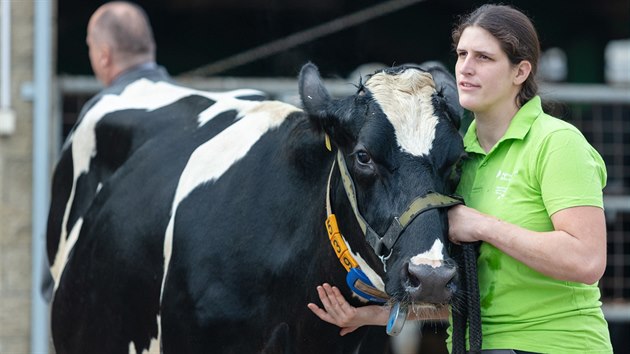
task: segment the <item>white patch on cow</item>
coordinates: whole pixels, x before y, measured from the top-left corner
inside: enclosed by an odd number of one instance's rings
[[[400,333],[396,336],[390,337],[392,345],[392,351],[397,354],[415,354],[419,352],[422,336],[422,322],[417,320],[408,320],[403,327]]]
[[[206,92],[175,85],[167,82],[154,82],[145,79],[141,79],[129,84],[119,95],[111,94],[105,95],[88,110],[64,144],[63,150],[68,149],[71,143],[73,166],[73,181],[68,201],[65,207],[58,246],[54,261],[51,266],[51,271],[53,278],[55,292],[59,285],[60,279],[68,260],[70,254],[79,237],[83,219],[79,218],[74,225],[68,225],[70,211],[75,198],[77,181],[80,176],[89,172],[91,158],[97,155],[95,128],[97,124],[106,114],[121,110],[132,109],[142,109],[150,111],[169,105],[185,97],[192,95],[200,95],[216,101],[220,99],[227,99],[230,103],[249,102],[236,100],[235,97],[250,95],[263,95],[259,90],[238,90],[221,93]],[[161,328],[158,314],[158,338],[152,338],[149,353],[160,353]],[[212,118],[210,109],[205,111],[198,119],[201,125]],[[222,107],[226,110],[243,108],[235,103],[234,107]],[[100,192],[104,181],[99,181],[96,193]],[[134,349],[132,343],[130,343],[130,352]],[[66,232],[71,227],[71,233]],[[219,113],[216,108],[214,112]]]
[[[142,354],[160,354],[161,352],[161,322],[160,315],[158,314],[156,319],[158,328],[158,333],[156,338],[152,337],[150,341],[150,345],[148,350],[143,350]]]
[[[89,172],[90,161],[96,154],[96,144],[95,127],[105,114],[124,109],[141,109],[152,110],[171,103],[183,97],[191,94],[190,90],[162,82],[155,83],[145,79],[141,79],[132,83],[119,95],[104,95],[84,116],[68,139],[64,147],[67,148],[72,141],[73,176],[73,182],[69,198],[65,208],[61,229],[61,233],[56,256],[50,269],[54,269],[53,276],[56,290],[60,277],[67,262],[67,258],[79,235],[78,231],[69,236],[65,232],[70,227],[76,231],[76,225],[68,225],[69,214],[74,201],[77,180],[81,175]]]
[[[435,240],[435,241],[431,249],[421,254],[415,256],[410,259],[411,263],[418,265],[428,265],[434,268],[441,266],[444,260],[444,255],[443,253],[444,247],[443,243],[439,240]]]
[[[235,98],[249,95],[253,95],[260,92],[246,89],[243,89],[220,93],[203,92],[202,95],[215,101],[216,103],[212,105],[207,109],[199,114],[198,120],[200,127],[219,114],[227,111],[234,110],[241,111],[247,108],[260,105],[260,102],[256,101],[240,100]]]
[[[215,100],[219,98],[231,98],[247,95],[261,95],[261,91],[253,90],[239,90],[222,93],[213,93],[196,90],[176,85],[166,82],[155,82],[145,79],[140,79],[130,84],[118,95],[111,94],[105,95],[87,112],[71,134],[64,145],[65,150],[72,142],[73,176],[73,182],[69,198],[65,208],[57,253],[50,269],[54,269],[53,277],[56,290],[63,270],[67,262],[67,258],[79,235],[80,225],[78,229],[73,225],[67,225],[76,192],[76,182],[81,175],[89,172],[90,162],[96,154],[96,143],[95,128],[98,122],[108,113],[128,109],[142,109],[150,111],[169,105],[184,97],[192,95],[200,95]],[[77,231],[68,236],[67,231],[70,227]],[[103,181],[99,181],[96,193],[100,192]]]
[[[434,114],[434,109],[431,99],[432,94],[436,93],[432,76],[428,73],[417,70],[409,69],[397,75],[392,75],[380,72],[372,76],[365,84],[394,127],[398,143],[402,151],[418,156],[428,155],[433,143],[438,119]]]
[[[348,247],[348,251],[351,253],[353,257],[357,262],[360,268],[376,288],[384,292],[385,292],[385,285],[383,280],[374,269],[370,267],[368,263],[357,253],[353,252],[350,246],[343,236],[342,237]],[[356,297],[363,301],[364,299],[359,297],[355,294],[352,295]]]
[[[299,112],[298,108],[284,103],[273,101],[256,102],[252,101],[240,102],[241,110],[238,115],[240,119],[210,140],[198,147],[191,155],[180,177],[171,209],[171,216],[166,230],[164,242],[164,275],[162,283],[162,295],[164,288],[172,252],[174,220],[179,203],[193,190],[202,184],[216,180],[236,162],[245,156],[253,145],[268,131],[279,126],[291,112]]]
[[[54,262],[50,267],[50,271],[54,281],[54,291],[56,291],[59,284],[59,280],[63,271],[70,252],[78,239],[82,226],[83,218],[79,218],[73,226],[71,231],[67,239],[63,238],[63,242],[60,242],[60,248],[56,254]],[[65,216],[64,219],[65,222]]]
[[[151,338],[150,344],[149,348],[142,351],[142,354],[161,354],[161,324],[160,317],[158,314],[157,318],[158,328],[158,334],[156,338]],[[131,354],[138,354],[135,348],[135,344],[132,340],[129,344],[129,348],[128,353]]]

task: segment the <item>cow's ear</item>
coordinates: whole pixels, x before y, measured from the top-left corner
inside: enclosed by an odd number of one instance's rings
[[[305,110],[309,115],[323,118],[327,116],[327,108],[331,100],[330,96],[321,79],[318,69],[314,64],[309,62],[302,67],[299,77],[299,91],[303,106]]]
[[[438,99],[442,104],[450,121],[452,122],[457,129],[459,129],[464,112],[463,108],[460,106],[458,96],[456,80],[441,63],[432,61],[430,62],[426,62],[420,65],[421,68],[429,72],[432,76],[435,83]]]
[[[333,100],[324,85],[316,66],[309,62],[302,67],[299,77],[299,91],[303,107],[305,111],[309,116],[312,123],[317,130],[322,130],[334,141],[337,146],[347,146],[352,140],[351,135],[347,130],[349,122],[341,118],[339,113],[338,100]]]

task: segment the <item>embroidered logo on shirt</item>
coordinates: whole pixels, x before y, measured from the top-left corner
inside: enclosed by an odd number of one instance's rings
[[[495,193],[498,199],[502,199],[504,198],[513,179],[518,173],[518,170],[513,172],[514,173],[509,173],[504,171],[498,170],[496,176],[497,181],[496,182]]]

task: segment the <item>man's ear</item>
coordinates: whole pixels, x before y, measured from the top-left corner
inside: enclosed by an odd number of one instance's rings
[[[532,67],[530,62],[526,60],[522,60],[517,66],[516,75],[514,78],[514,83],[515,85],[519,85],[526,81],[526,80],[529,76],[531,73]]]
[[[111,66],[111,64],[113,60],[112,56],[113,54],[113,50],[111,46],[107,45],[103,45],[100,47],[99,54],[99,58],[98,58],[101,68],[105,68]]]

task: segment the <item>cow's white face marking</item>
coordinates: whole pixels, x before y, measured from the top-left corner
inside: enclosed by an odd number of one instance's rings
[[[443,250],[444,252],[444,247],[443,243],[439,240],[435,240],[434,244],[432,245],[431,249],[421,254],[416,255],[410,259],[410,263],[417,265],[428,265],[434,268],[441,266],[444,261],[444,257]]]
[[[438,119],[434,113],[431,97],[435,90],[433,79],[429,73],[409,69],[397,75],[391,75],[383,73],[378,73],[374,75],[366,82],[365,87],[369,89],[394,127],[398,143],[402,151],[418,156],[428,155],[433,143]]]

